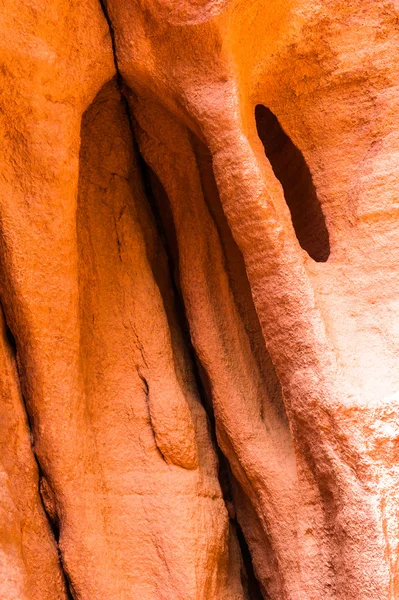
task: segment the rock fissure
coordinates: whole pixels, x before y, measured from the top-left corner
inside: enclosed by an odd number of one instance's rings
[[[226,459],[218,444],[211,395],[210,384],[200,360],[194,348],[190,333],[185,306],[181,291],[176,240],[169,201],[166,193],[159,181],[140,155],[141,170],[143,177],[146,193],[157,228],[165,250],[173,293],[173,300],[177,307],[180,330],[184,334],[185,343],[188,349],[196,387],[202,404],[206,411],[209,420],[212,439],[219,461],[219,476],[224,502],[229,513],[230,520],[233,526],[239,533],[237,537],[246,575],[248,590],[248,600],[256,600],[261,597],[256,577],[253,571],[253,566],[249,557],[248,548],[235,515],[234,499],[227,489],[229,485],[228,480],[229,476],[225,463]],[[166,234],[165,219],[167,219],[169,236]],[[175,253],[171,248],[175,247]]]
[[[50,0],[40,7],[32,0],[4,0],[1,10],[0,129],[0,285],[5,317],[0,316],[0,596],[6,600],[108,600],[123,598],[170,600],[397,600],[399,542],[397,449],[399,380],[398,302],[399,235],[395,215],[398,104],[396,15],[392,2],[324,0],[198,2],[193,0]]]
[[[72,593],[72,587],[67,573],[63,564],[62,554],[59,545],[59,530],[57,522],[57,517],[55,511],[51,517],[47,506],[42,494],[41,485],[42,480],[45,476],[41,467],[39,459],[35,451],[35,444],[34,433],[31,421],[31,418],[22,387],[21,382],[21,374],[18,362],[18,352],[16,340],[7,322],[6,316],[0,304],[0,311],[1,315],[4,320],[6,339],[11,350],[15,367],[17,378],[17,383],[19,394],[23,408],[23,412],[29,435],[30,448],[36,469],[37,486],[36,491],[42,511],[45,516],[47,524],[56,548],[57,552],[60,569],[65,588],[66,600],[76,600]]]

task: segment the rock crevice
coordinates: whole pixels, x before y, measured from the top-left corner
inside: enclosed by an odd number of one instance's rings
[[[395,213],[397,136],[396,11],[391,0],[293,2],[228,0],[201,3],[188,0],[46,0],[41,8],[32,0],[5,0],[2,9],[0,124],[0,300],[5,312],[0,314],[0,596],[6,600],[105,600],[131,598],[158,600],[395,600],[398,596],[396,555],[399,549],[397,448],[398,410],[397,270],[399,243]]]

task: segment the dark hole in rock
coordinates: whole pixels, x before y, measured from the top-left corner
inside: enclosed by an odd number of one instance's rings
[[[329,235],[322,210],[309,168],[303,155],[282,128],[276,116],[266,107],[260,104],[255,108],[255,115],[258,134],[264,148],[266,156],[271,164],[275,175],[281,183],[286,201],[291,213],[291,217],[297,238],[302,248],[317,262],[326,262],[330,253]]]

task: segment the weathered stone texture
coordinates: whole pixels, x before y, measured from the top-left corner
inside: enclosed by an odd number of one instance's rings
[[[397,193],[399,7],[394,0],[73,0],[5,0],[1,3],[0,80],[0,599],[8,600],[260,600],[398,600],[399,502],[398,442],[399,355],[398,302],[399,235]]]

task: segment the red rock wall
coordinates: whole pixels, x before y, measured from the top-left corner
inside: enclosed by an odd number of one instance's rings
[[[6,600],[139,600],[393,600],[399,597],[397,573],[399,481],[397,471],[398,410],[397,269],[399,253],[396,197],[398,8],[393,0],[248,1],[238,0],[44,0],[5,0],[1,8],[0,181],[0,598]]]

